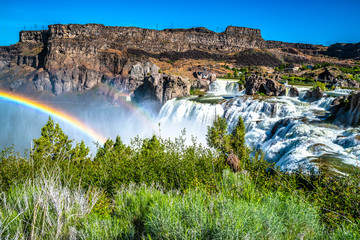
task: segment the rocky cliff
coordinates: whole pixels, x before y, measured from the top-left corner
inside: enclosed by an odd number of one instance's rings
[[[347,59],[351,58],[355,59],[360,60],[360,43],[351,43],[347,44],[343,43],[336,43],[338,44],[334,44],[328,47],[326,54],[330,56],[335,57],[342,59]]]
[[[99,24],[88,24],[84,25],[74,24],[64,25],[58,24],[49,26],[48,30],[38,31],[21,31],[19,43],[6,47],[0,47],[0,70],[8,69],[6,73],[0,71],[0,80],[5,78],[10,83],[17,81],[12,90],[22,85],[20,81],[29,81],[40,91],[50,91],[56,95],[71,91],[79,91],[91,89],[100,84],[110,84],[126,94],[136,92],[136,98],[140,99],[142,94],[148,95],[143,99],[155,99],[161,104],[169,98],[186,95],[185,89],[192,84],[188,79],[161,74],[161,69],[153,64],[154,59],[164,62],[170,62],[182,59],[203,59],[219,61],[232,61],[239,65],[254,65],[277,66],[284,60],[267,50],[281,48],[289,48],[304,51],[315,52],[323,47],[307,44],[297,44],[272,41],[266,41],[262,38],[260,30],[240,27],[230,26],[223,32],[219,33],[203,28],[154,30],[131,27],[112,27]],[[9,69],[18,69],[19,75],[14,76]],[[22,69],[26,69],[27,76],[21,77]],[[161,89],[155,87],[154,83],[161,84]]]
[[[175,52],[180,53],[192,53],[223,54],[222,56],[249,48],[261,49],[265,48],[265,42],[262,38],[260,30],[254,29],[230,26],[223,33],[216,33],[204,28],[180,29],[166,29],[161,31],[131,27],[111,27],[98,24],[89,24],[83,25],[73,24],[65,25],[50,25],[48,30],[40,31],[20,31],[20,42],[14,45],[0,48],[0,68],[7,67],[14,65],[31,67],[37,69],[33,81],[37,89],[41,91],[50,90],[56,95],[75,90],[78,91],[90,89],[100,83],[105,83],[117,84],[123,87],[122,91],[131,93],[144,83],[145,78],[157,74],[159,69],[153,70],[147,65],[147,61],[142,56],[152,54],[158,54],[158,59],[164,54]],[[140,66],[145,71],[141,77],[135,73]],[[159,94],[155,94],[161,103],[164,99]],[[139,51],[143,53],[140,57],[136,55]],[[174,91],[183,95],[184,91]],[[173,97],[178,95],[169,94]]]

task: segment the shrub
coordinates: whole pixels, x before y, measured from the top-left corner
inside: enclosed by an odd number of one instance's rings
[[[325,83],[320,82],[316,82],[315,86],[314,84],[312,88],[312,89],[316,89],[318,87],[323,91],[327,90]]]

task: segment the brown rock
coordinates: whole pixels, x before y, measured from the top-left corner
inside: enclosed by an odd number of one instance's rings
[[[324,93],[318,85],[315,89],[307,91],[307,93],[305,95],[304,99],[306,99],[310,101],[315,101],[321,99],[324,95]]]
[[[298,97],[299,96],[299,92],[297,88],[293,87],[291,87],[289,91],[289,96],[292,97]]]
[[[351,94],[352,95],[343,96],[336,98],[333,102],[330,108],[331,116],[335,123],[340,124],[346,126],[357,126],[360,122],[360,91],[356,91]]]
[[[253,75],[251,76],[245,80],[245,84],[246,94],[249,95],[254,95],[257,93],[263,93],[267,95],[268,96],[278,96],[285,93],[285,86],[272,79],[265,78],[262,76],[257,75]]]

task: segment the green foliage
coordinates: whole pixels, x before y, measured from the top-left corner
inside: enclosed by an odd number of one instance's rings
[[[226,64],[225,63],[224,68],[230,70],[230,67]]]
[[[238,82],[239,85],[244,85],[245,83],[245,76],[243,75],[241,75],[240,80]]]
[[[315,86],[314,84],[312,88],[312,89],[316,89],[318,87],[323,91],[327,90],[325,83],[320,82],[316,82]]]
[[[239,73],[238,74],[238,69],[234,68],[233,71],[233,75],[235,79],[237,77]]]
[[[333,64],[326,62],[323,63],[314,65],[312,68],[312,70],[316,70],[324,67],[330,66]]]
[[[64,134],[64,133],[57,123],[56,125],[53,120],[49,117],[48,121],[45,125],[41,130],[41,136],[33,141],[34,145],[30,156],[36,163],[41,163],[54,161],[58,161],[80,159],[85,158],[89,152],[89,148],[82,142],[78,144],[73,148],[72,143],[73,141],[68,139],[68,136]]]
[[[4,148],[0,153],[0,190],[6,191],[12,186],[22,182],[31,177],[31,169],[32,169],[30,161],[23,157],[19,154],[14,151],[14,147]]]
[[[221,116],[217,116],[214,121],[212,125],[208,127],[207,138],[207,142],[209,146],[217,150],[223,155],[224,155],[229,152],[231,147],[230,142],[231,144],[231,139],[229,135],[227,133],[227,124],[226,119],[222,118]]]
[[[244,162],[244,161],[247,157],[248,159],[247,148],[245,141],[245,134],[246,132],[244,123],[242,117],[239,117],[237,125],[235,127],[232,132],[230,143],[232,149],[234,153],[234,155],[235,153],[240,160],[241,158],[240,162]]]
[[[360,66],[355,66],[351,67],[339,67],[339,70],[343,72],[343,73],[352,74],[360,74]]]
[[[190,90],[190,95],[204,95],[205,93],[206,92],[202,91],[199,89],[191,87]]]
[[[279,65],[279,66],[274,68],[275,71],[283,71],[287,66],[288,68],[288,64],[283,64]]]
[[[69,238],[102,239],[126,238],[139,239],[143,237],[158,239],[174,238],[221,239],[258,238],[263,239],[292,239],[301,237],[307,239],[359,239],[360,209],[358,205],[360,201],[360,175],[358,170],[347,176],[325,174],[321,167],[319,172],[298,170],[290,172],[280,171],[273,163],[267,162],[263,153],[252,150],[252,155],[245,144],[245,127],[241,117],[229,135],[226,120],[218,116],[208,130],[207,139],[209,146],[216,149],[219,155],[195,142],[187,146],[183,135],[173,141],[154,136],[145,139],[135,138],[130,145],[124,144],[118,136],[115,140],[109,139],[103,146],[99,147],[94,159],[87,158],[88,148],[82,143],[74,145],[51,118],[43,128],[41,138],[34,140],[34,148],[28,158],[22,157],[11,148],[4,149],[0,154],[0,185],[2,194],[0,200],[0,239],[65,239]],[[240,160],[240,173],[230,173],[225,163],[226,155],[233,150]],[[54,146],[59,143],[65,146]]]
[[[291,83],[308,83],[315,82],[315,79],[311,77],[302,77],[294,76],[284,75],[280,77],[284,80],[288,80],[290,84]]]

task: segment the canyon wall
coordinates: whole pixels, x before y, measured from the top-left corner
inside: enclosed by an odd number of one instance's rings
[[[323,48],[323,46],[307,44],[286,43],[277,41],[265,41],[262,37],[259,29],[230,26],[223,32],[217,33],[202,27],[187,29],[172,29],[156,30],[133,27],[115,27],[98,24],[88,24],[84,25],[74,24],[64,25],[63,24],[49,25],[48,30],[38,31],[21,31],[19,35],[19,43],[6,47],[0,47],[0,69],[15,66],[30,67],[36,69],[31,75],[34,86],[40,91],[51,91],[56,95],[71,91],[78,91],[90,89],[101,83],[111,84],[126,93],[138,92],[137,99],[140,93],[150,94],[162,104],[166,98],[185,95],[185,89],[192,84],[188,80],[164,75],[156,76],[158,68],[149,62],[149,58],[164,59],[171,59],[174,55],[176,60],[180,58],[199,59],[209,58],[216,61],[224,61],[233,60],[241,65],[257,65],[278,66],[282,60],[267,51],[268,49],[281,48],[292,48],[311,53]],[[150,86],[155,91],[151,94],[146,91],[137,89],[142,85]],[[158,82],[162,84],[164,89],[155,88],[152,82]],[[179,90],[170,89],[179,86]]]

